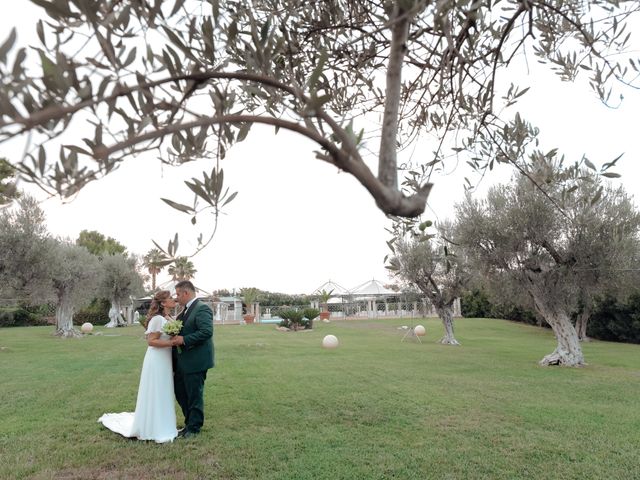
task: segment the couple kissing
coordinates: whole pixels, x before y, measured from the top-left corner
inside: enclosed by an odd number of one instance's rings
[[[211,307],[197,299],[194,285],[189,281],[180,281],[175,286],[176,294],[174,299],[168,290],[157,292],[153,297],[148,315],[145,332],[148,346],[143,362],[137,396],[135,412],[108,413],[101,416],[98,421],[111,430],[125,437],[162,443],[172,441],[177,437],[189,438],[198,435],[204,423],[204,385],[208,370],[214,366],[213,317]],[[164,332],[164,326],[172,319],[171,314],[179,303],[183,308],[177,319],[183,323],[178,335],[171,336]],[[174,395],[184,416],[184,428],[178,431],[174,403]]]

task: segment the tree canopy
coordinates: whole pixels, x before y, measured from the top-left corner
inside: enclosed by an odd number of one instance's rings
[[[1,207],[9,203],[18,197],[18,193],[15,182],[16,169],[5,159],[0,157],[0,207]]]
[[[100,257],[106,255],[125,254],[127,248],[112,237],[107,237],[103,234],[97,231],[82,230],[79,235],[75,243],[80,246],[84,246],[89,252]]]
[[[49,18],[35,24],[40,43],[29,50],[15,45],[15,29],[0,45],[0,142],[34,131],[26,156],[15,164],[22,177],[66,198],[90,182],[112,172],[125,158],[142,151],[156,150],[164,163],[180,164],[195,158],[209,157],[217,160],[210,172],[186,182],[196,198],[192,207],[167,200],[170,205],[193,216],[200,212],[199,204],[217,211],[236,195],[223,187],[224,174],[218,163],[230,146],[245,139],[253,124],[263,124],[300,133],[315,145],[317,158],[353,175],[370,193],[383,213],[414,218],[422,213],[431,188],[429,174],[452,155],[468,160],[477,170],[491,169],[496,161],[522,166],[526,159],[524,151],[535,129],[510,109],[527,90],[509,81],[526,67],[519,57],[535,58],[569,82],[583,74],[602,102],[617,102],[616,85],[638,86],[640,62],[627,52],[630,34],[626,21],[640,10],[637,0],[494,0],[429,2],[425,0],[367,1],[328,0],[313,2],[298,0],[185,0],[144,2],[113,0],[31,0],[45,10]],[[419,137],[429,139],[433,154],[410,167],[399,182],[397,152]],[[377,174],[365,163],[367,159],[377,159]],[[605,173],[615,162],[602,166]],[[73,124],[74,135],[65,134]]]
[[[89,304],[96,294],[102,271],[99,259],[85,248],[69,242],[61,241],[55,243],[50,260],[52,267],[52,278],[53,290],[56,300],[56,334],[65,337],[73,337],[78,335],[73,326],[72,319],[76,310]]]
[[[571,315],[578,310],[579,304],[598,291],[605,291],[609,283],[624,271],[638,266],[631,263],[636,257],[640,216],[628,195],[621,188],[615,189],[604,185],[587,172],[578,168],[575,175],[566,176],[560,166],[544,162],[533,175],[539,178],[545,178],[544,189],[536,188],[525,176],[519,176],[510,183],[493,187],[485,199],[474,199],[469,195],[457,208],[455,243],[466,246],[468,254],[475,258],[487,276],[499,276],[502,281],[519,285],[529,296],[536,311],[553,329],[558,341],[557,349],[542,360],[541,364],[581,365],[584,361],[577,334],[571,322]],[[592,181],[582,180],[591,176]]]
[[[74,310],[86,304],[93,298],[101,272],[98,258],[88,252],[86,248],[51,237],[46,227],[44,214],[34,199],[25,194],[17,202],[16,207],[0,212],[0,292],[12,305],[27,302],[37,305],[54,304],[56,309],[56,334],[63,336],[76,336],[72,321]]]
[[[54,243],[46,227],[44,214],[35,199],[26,195],[17,200],[14,206],[0,211],[0,296],[14,304],[22,302],[32,302],[37,305],[53,300],[51,279],[53,272],[51,259]]]
[[[67,240],[54,238],[47,231],[44,214],[34,199],[26,194],[17,199],[15,207],[0,211],[0,299],[12,305],[28,302],[36,305],[53,304],[56,310],[56,333],[61,336],[77,336],[72,320],[77,309],[86,305],[97,295],[105,295],[117,306],[131,296],[142,292],[142,280],[136,269],[136,260],[121,253],[107,254],[112,248],[125,249],[112,239],[107,239],[97,232],[84,232],[75,244]],[[94,253],[89,252],[87,246],[94,247]],[[88,242],[87,239],[100,240]]]
[[[398,230],[393,247],[394,255],[390,258],[388,268],[406,284],[417,289],[424,294],[435,308],[444,325],[445,333],[439,343],[454,345],[460,344],[454,337],[453,320],[453,302],[461,296],[467,283],[469,275],[462,255],[458,256],[453,253],[452,246],[446,238],[450,236],[445,233],[451,229],[451,224],[445,224],[439,229],[439,233],[428,239],[416,239],[409,235],[403,235]]]

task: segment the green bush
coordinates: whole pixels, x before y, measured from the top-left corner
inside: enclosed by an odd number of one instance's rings
[[[272,307],[291,306],[305,306],[310,304],[311,297],[307,295],[294,295],[262,291],[260,293],[260,304]]]
[[[105,299],[94,299],[89,306],[84,309],[80,310],[74,314],[73,321],[74,325],[81,325],[87,322],[91,323],[94,325],[106,325],[109,321],[108,313],[111,305],[109,300]]]
[[[47,325],[43,315],[38,313],[32,312],[29,308],[21,307],[0,307],[0,327],[25,326],[30,326]]]
[[[303,324],[304,311],[299,310],[292,308],[283,308],[278,310],[278,314],[283,320],[279,325],[296,330],[301,328],[306,328]]]
[[[609,295],[596,300],[596,308],[587,325],[587,336],[593,338],[603,340],[640,344],[640,293],[634,293],[628,298],[626,302],[621,302]]]
[[[319,309],[312,308],[308,308],[301,310],[294,308],[282,308],[277,311],[277,315],[284,319],[279,325],[296,330],[303,328],[304,329],[313,329],[313,321],[320,313]]]
[[[489,318],[504,319],[511,320],[532,325],[538,325],[542,326],[533,312],[520,306],[508,303],[499,303],[501,304],[496,304],[492,307]],[[544,326],[547,326],[545,322]]]
[[[471,291],[464,294],[461,298],[461,309],[463,317],[472,318],[490,318],[492,305],[487,296],[484,292],[477,289]]]
[[[475,289],[464,294],[461,298],[461,308],[463,316],[469,318],[488,318],[505,319],[533,325],[541,325],[534,313],[527,309],[511,303],[492,303],[489,299],[487,294],[481,290]]]
[[[587,336],[600,340],[640,344],[640,292],[632,294],[626,301],[621,301],[610,295],[606,295],[595,300],[595,308],[587,324]],[[485,292],[476,289],[462,296],[462,316],[473,318],[489,318],[506,319],[534,325],[540,325],[540,321],[532,311],[516,305],[505,303],[491,303]],[[545,322],[542,326],[549,327]]]
[[[313,308],[307,308],[303,310],[303,314],[302,325],[305,329],[313,329],[313,323],[314,319],[318,317],[320,313],[320,310]]]

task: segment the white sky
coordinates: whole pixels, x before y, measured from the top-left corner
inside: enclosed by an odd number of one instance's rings
[[[192,260],[198,270],[193,283],[205,290],[254,286],[264,290],[291,293],[310,293],[329,279],[349,289],[374,278],[385,282],[389,281],[383,262],[389,237],[384,229],[389,223],[366,190],[353,177],[313,158],[314,144],[302,137],[285,131],[273,136],[271,128],[254,127],[246,141],[233,147],[221,165],[225,171],[225,184],[240,194],[227,206],[212,244]],[[131,252],[144,255],[152,246],[152,238],[165,247],[175,231],[180,231],[180,254],[191,252],[201,228],[193,229],[186,215],[177,212],[162,202],[160,196],[190,205],[193,196],[182,182],[212,168],[208,161],[195,162],[178,168],[162,166],[151,153],[127,161],[121,168],[107,177],[84,188],[72,202],[64,204],[57,200],[42,202],[52,234],[76,239],[81,229],[96,230],[121,242]],[[527,80],[533,88],[519,107],[525,117],[541,128],[545,150],[557,146],[571,161],[579,159],[584,152],[598,167],[625,152],[615,171],[622,174],[625,187],[636,199],[640,198],[640,151],[639,132],[640,92],[627,90],[622,107],[615,110],[604,108],[588,89],[555,81],[551,74],[537,74]],[[454,203],[462,199],[465,167],[452,165],[445,167],[447,175],[436,175],[426,217],[433,220],[451,217]],[[25,0],[20,0],[0,17],[0,42],[6,38],[12,26],[18,27],[18,44],[25,44],[35,37],[35,18],[39,11]],[[15,158],[22,153],[23,144],[0,145],[0,156]],[[483,184],[508,178],[512,170],[500,166]],[[419,144],[402,155],[418,158],[431,147]],[[161,273],[160,282],[169,278]]]

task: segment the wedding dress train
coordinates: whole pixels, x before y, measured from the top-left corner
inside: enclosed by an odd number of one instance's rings
[[[165,348],[149,346],[145,355],[141,373],[135,412],[106,413],[97,420],[112,431],[125,437],[143,440],[152,440],[158,443],[169,442],[176,438],[177,434],[174,395],[171,348]],[[157,315],[152,318],[145,333],[161,332],[166,320],[163,316]],[[160,337],[162,340],[171,338],[163,332]]]

